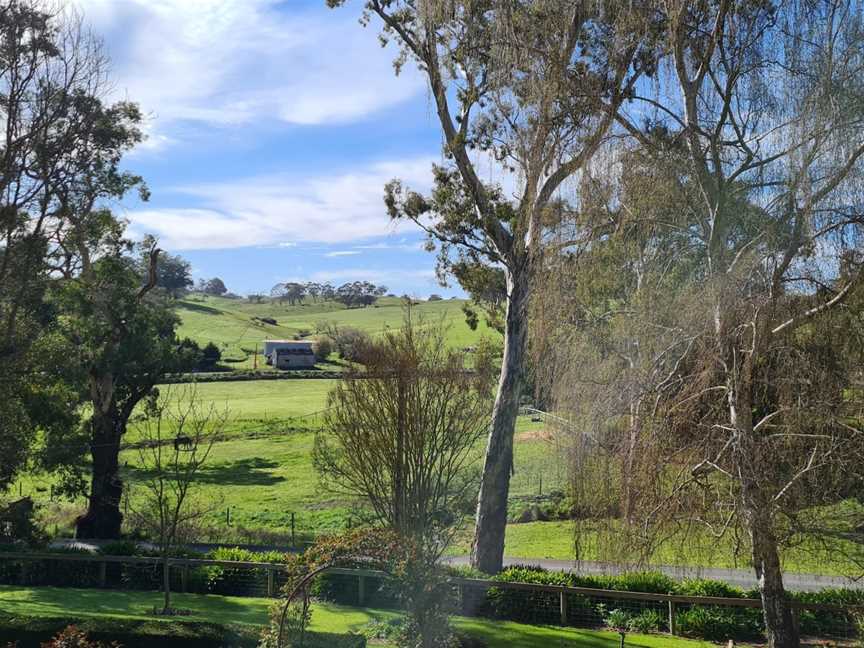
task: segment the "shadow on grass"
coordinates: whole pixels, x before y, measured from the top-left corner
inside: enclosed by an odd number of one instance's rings
[[[282,477],[268,472],[280,466],[277,462],[257,457],[253,457],[209,465],[205,465],[192,481],[201,484],[247,486],[271,486],[286,480]],[[143,470],[134,466],[127,466],[126,470],[133,481],[144,481],[157,476],[153,470]]]
[[[45,617],[105,617],[128,618],[155,621],[215,621],[221,623],[236,623],[260,625],[266,623],[268,601],[261,599],[242,599],[210,595],[172,594],[172,607],[190,610],[192,615],[180,617],[161,617],[150,614],[154,606],[161,607],[163,602],[162,593],[150,592],[48,587],[24,588],[0,588],[0,595],[4,598],[3,611],[7,613]]]
[[[213,307],[186,301],[177,302],[177,307],[188,310],[202,313],[219,315],[223,313],[222,310]]]
[[[259,457],[253,457],[205,466],[196,478],[197,483],[225,485],[254,485],[269,486],[285,481],[283,477],[268,472],[280,466],[277,462]]]

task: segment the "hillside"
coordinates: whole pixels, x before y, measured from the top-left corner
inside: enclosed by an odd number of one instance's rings
[[[243,299],[229,299],[195,294],[177,302],[177,312],[181,319],[178,336],[191,338],[202,345],[212,341],[222,349],[224,362],[235,368],[250,368],[256,347],[260,350],[264,339],[290,339],[298,335],[304,336],[314,332],[318,322],[328,321],[362,330],[373,335],[401,323],[404,311],[400,298],[383,298],[373,307],[348,309],[332,301],[314,303],[307,299],[303,304],[294,306],[273,302],[253,303]],[[481,323],[476,332],[467,327],[461,308],[464,300],[446,300],[433,302],[423,302],[415,306],[415,315],[430,323],[444,322],[447,327],[448,340],[453,346],[462,347],[474,345],[482,335],[499,335]],[[277,325],[264,324],[255,317],[276,319]]]

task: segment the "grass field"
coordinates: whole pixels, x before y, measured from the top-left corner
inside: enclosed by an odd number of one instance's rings
[[[253,303],[243,299],[229,299],[198,295],[177,302],[177,312],[181,319],[178,336],[191,338],[202,345],[212,341],[221,348],[224,362],[235,368],[251,368],[256,347],[260,353],[264,339],[290,339],[297,335],[314,332],[317,324],[324,321],[359,329],[373,335],[401,323],[403,315],[402,301],[397,298],[382,298],[373,307],[349,309],[332,302],[313,303],[308,300],[301,305],[292,306],[275,302]],[[476,332],[467,327],[462,309],[463,300],[447,300],[434,302],[422,302],[414,307],[414,315],[432,324],[443,322],[447,328],[448,341],[454,346],[463,347],[475,344],[482,335],[499,335],[481,323]],[[252,318],[263,317],[276,319],[277,325],[265,324]],[[262,357],[257,365],[262,367]]]
[[[7,614],[32,616],[81,618],[104,617],[152,620],[149,610],[161,604],[161,594],[157,592],[105,591],[100,590],[53,588],[26,588],[0,586],[0,609]],[[454,619],[454,626],[460,631],[482,640],[490,648],[548,648],[552,646],[571,646],[575,648],[618,648],[619,640],[615,633],[525,625],[517,623],[461,618]],[[176,594],[173,598],[174,606],[192,611],[190,616],[179,617],[184,621],[208,621],[260,625],[266,624],[268,607],[273,603],[272,599],[248,598]],[[362,632],[371,622],[391,620],[399,615],[394,611],[350,608],[329,604],[315,604],[312,615],[311,630],[327,632]],[[633,635],[627,637],[626,646],[630,648],[707,648],[713,644],[662,635]],[[376,642],[371,644],[385,647],[386,643]]]
[[[333,380],[307,380],[251,381],[198,384],[195,394],[203,403],[230,410],[227,440],[215,443],[209,462],[199,480],[200,494],[215,507],[207,523],[210,531],[205,539],[212,541],[256,543],[286,542],[290,535],[292,514],[299,539],[324,532],[337,532],[356,522],[355,503],[322,488],[311,462],[314,433],[310,428],[320,425],[320,416],[309,416],[324,409]],[[554,437],[543,433],[543,424],[533,423],[526,417],[520,417],[517,427],[514,474],[511,480],[511,513],[525,508],[536,496],[567,487],[567,452],[555,443]],[[574,524],[562,520],[508,525],[505,552],[510,557],[571,560],[576,557]],[[746,568],[746,560],[736,559],[730,540],[718,541],[706,535],[685,543],[672,542],[660,547],[651,562],[668,565],[697,565]],[[855,572],[855,565],[832,553],[808,551],[804,546],[785,551],[783,564],[791,571],[847,575]],[[53,503],[44,511],[51,527],[56,523],[61,533],[70,533],[73,519],[84,507],[83,499],[70,504]],[[133,504],[139,479],[137,451],[124,451],[121,461],[129,463],[125,476]],[[580,558],[590,560],[601,557],[599,544],[605,542],[593,533],[580,538]],[[45,498],[47,486],[37,475],[24,478],[20,492]],[[465,555],[470,547],[470,516],[466,516],[466,526],[450,554]],[[176,397],[189,396],[187,386],[170,386]],[[481,465],[483,443],[476,448],[476,471]],[[135,441],[139,435],[133,425],[126,441]]]

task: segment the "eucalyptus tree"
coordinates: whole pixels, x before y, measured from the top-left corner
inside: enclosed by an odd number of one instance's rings
[[[44,298],[61,269],[76,266],[77,246],[69,245],[76,215],[86,210],[84,194],[95,200],[119,198],[139,180],[118,170],[120,155],[141,135],[134,131],[117,132],[117,123],[136,116],[137,110],[127,102],[105,107],[101,100],[107,89],[106,61],[99,40],[91,35],[74,12],[36,0],[5,0],[0,3],[0,218],[0,426],[2,441],[0,486],[7,484],[31,448],[35,429],[44,431],[43,453],[36,459],[46,468],[64,460],[59,448],[67,446],[74,428],[75,390],[64,384],[64,342],[51,331],[57,320],[56,308]]]
[[[654,26],[651,10],[640,3],[564,3],[553,0],[518,1],[514,0],[367,0],[363,20],[377,19],[383,24],[382,41],[396,40],[401,52],[395,63],[397,74],[408,61],[417,65],[426,81],[441,130],[446,163],[433,167],[434,189],[425,197],[393,181],[387,186],[385,199],[391,218],[413,220],[427,232],[430,248],[438,248],[439,274],[444,278],[455,264],[495,266],[503,271],[507,291],[503,318],[504,355],[490,429],[477,511],[471,564],[485,572],[496,572],[502,565],[509,481],[513,463],[513,437],[524,375],[528,304],[531,282],[543,242],[543,222],[563,183],[583,169],[608,133],[617,112],[641,77],[654,73],[654,59],[649,36]],[[515,194],[496,183],[484,181],[482,159],[516,178]],[[330,6],[343,5],[345,0],[327,0]]]
[[[692,243],[700,249],[698,318],[690,321],[696,342],[675,375],[680,391],[665,399],[670,436],[663,440],[694,464],[672,480],[672,501],[686,508],[711,493],[718,528],[736,523],[746,532],[761,593],[769,645],[787,648],[800,643],[783,586],[779,547],[783,536],[810,512],[835,501],[861,473],[864,444],[853,393],[844,388],[843,358],[832,351],[845,330],[837,321],[846,301],[862,284],[861,235],[864,229],[864,7],[856,0],[805,0],[781,3],[726,0],[695,2],[667,0],[657,5],[663,16],[668,66],[654,87],[645,86],[634,93],[633,111],[621,110],[615,118],[642,146],[655,149],[659,161],[665,152],[645,133],[662,128],[685,155],[676,180],[696,189],[686,193]]]

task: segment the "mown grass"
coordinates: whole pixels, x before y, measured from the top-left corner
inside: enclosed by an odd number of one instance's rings
[[[190,338],[202,345],[212,341],[222,350],[224,360],[233,368],[251,368],[256,347],[260,355],[264,339],[290,339],[297,335],[313,332],[319,322],[332,322],[340,326],[356,328],[374,335],[389,327],[399,327],[403,317],[403,302],[397,298],[381,298],[375,306],[349,309],[332,302],[312,302],[307,300],[302,304],[293,306],[276,302],[253,303],[243,299],[230,299],[196,295],[177,302],[177,312],[181,319],[177,335]],[[463,300],[445,300],[434,302],[422,302],[414,307],[414,315],[431,324],[443,323],[447,328],[447,340],[453,346],[462,347],[475,345],[482,335],[499,336],[482,322],[474,332],[467,326],[462,310]],[[266,324],[254,319],[264,317],[276,319],[277,325]],[[258,369],[263,367],[263,357],[258,357]]]
[[[112,591],[62,588],[25,588],[0,585],[0,610],[11,615],[78,618],[95,617],[151,620],[156,619],[148,612],[161,604],[161,594],[157,592]],[[456,617],[453,624],[458,630],[481,640],[490,648],[547,648],[555,646],[571,646],[575,648],[617,648],[620,639],[615,633],[527,625],[518,623]],[[175,621],[204,621],[258,625],[266,624],[272,599],[228,597],[205,595],[174,594],[173,606],[193,612],[189,616],[175,617]],[[396,611],[352,608],[318,602],[314,607],[311,622],[311,630],[326,632],[362,632],[371,622],[392,620],[400,615]],[[662,635],[628,635],[626,646],[633,648],[706,648],[712,644]],[[383,647],[387,643],[376,643]]]

